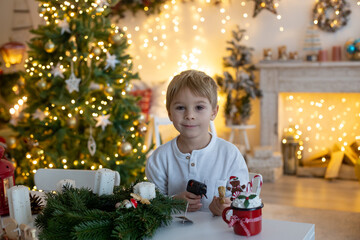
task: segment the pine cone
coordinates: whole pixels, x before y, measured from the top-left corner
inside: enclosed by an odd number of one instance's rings
[[[43,201],[40,196],[32,195],[30,192],[30,198],[31,210],[32,214],[37,214],[41,212],[44,207]]]

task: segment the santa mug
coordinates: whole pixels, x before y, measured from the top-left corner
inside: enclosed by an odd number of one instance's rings
[[[254,208],[239,208],[231,206],[224,209],[222,215],[223,220],[230,226],[228,227],[233,227],[235,234],[246,236],[252,236],[260,233],[262,226],[262,213],[263,203],[261,206]],[[233,214],[231,215],[229,221],[226,217],[229,210],[232,210]]]

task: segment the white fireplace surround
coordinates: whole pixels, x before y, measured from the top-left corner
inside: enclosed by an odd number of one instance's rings
[[[334,93],[360,93],[360,62],[345,61],[337,62],[293,62],[289,61],[283,62],[278,61],[274,62],[263,62],[258,65],[260,72],[260,87],[263,93],[261,101],[261,108],[260,119],[261,125],[260,134],[262,146],[272,146],[274,151],[279,151],[280,147],[281,136],[282,130],[279,125],[279,104],[278,96],[281,92]]]

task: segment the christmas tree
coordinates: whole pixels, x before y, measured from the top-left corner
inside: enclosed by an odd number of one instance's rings
[[[225,116],[227,120],[227,124],[232,125],[245,124],[250,117],[252,108],[251,99],[255,99],[257,97],[261,97],[261,92],[254,80],[255,79],[254,72],[256,69],[251,60],[253,48],[240,44],[246,30],[242,29],[237,25],[237,29],[232,32],[233,39],[227,42],[229,46],[225,49],[230,52],[229,56],[223,58],[223,64],[225,68],[230,69],[231,72],[225,70],[223,74],[224,77],[216,76],[216,79],[219,85],[226,94]]]
[[[109,168],[120,172],[122,184],[129,183],[143,176],[147,149],[144,145],[145,118],[137,104],[138,99],[130,94],[131,88],[130,81],[139,78],[137,74],[132,72],[132,60],[126,52],[128,45],[126,37],[122,31],[110,22],[109,15],[112,2],[107,0],[48,0],[40,2],[39,8],[40,16],[44,18],[46,24],[33,31],[34,36],[29,43],[28,58],[25,62],[24,109],[16,119],[12,119],[13,128],[17,133],[17,142],[11,150],[11,155],[17,165],[16,174],[16,184],[33,185],[33,176],[37,168],[91,169]]]

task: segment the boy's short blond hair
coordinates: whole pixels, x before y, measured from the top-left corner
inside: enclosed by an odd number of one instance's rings
[[[169,113],[171,103],[174,97],[178,94],[180,90],[187,88],[193,93],[198,96],[205,97],[210,101],[211,106],[215,109],[217,105],[217,85],[215,81],[209,76],[203,72],[195,70],[188,70],[182,72],[174,77],[170,83],[167,89],[166,100],[166,108]]]

